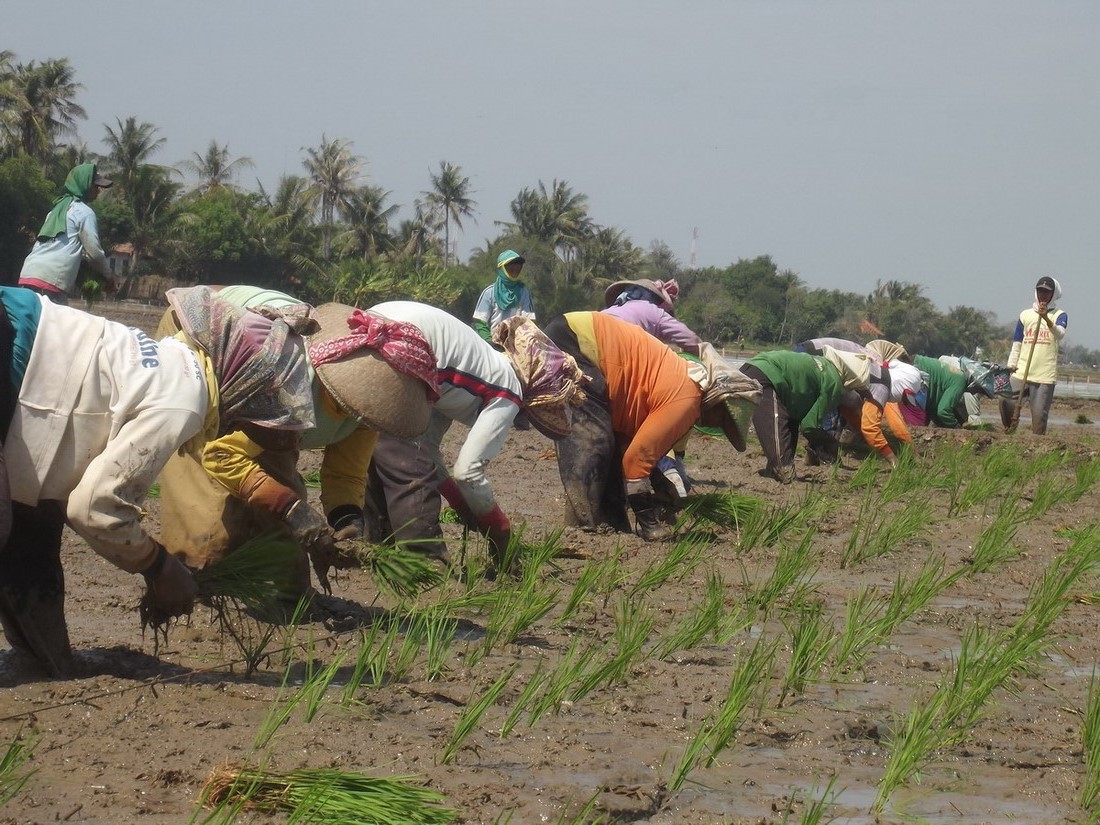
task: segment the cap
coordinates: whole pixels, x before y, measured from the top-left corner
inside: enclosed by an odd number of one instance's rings
[[[1037,282],[1035,288],[1047,290],[1054,292],[1056,289],[1056,284],[1053,278],[1049,276],[1042,276]]]
[[[431,412],[426,383],[390,367],[377,352],[368,348],[362,348],[338,360],[317,365],[315,369],[318,379],[341,408],[358,418],[367,426],[401,438],[414,438],[427,430]],[[348,320],[355,311],[354,307],[337,303],[329,303],[317,307],[313,315],[321,329],[309,339],[310,345],[325,343],[348,335]]]
[[[499,254],[496,263],[497,267],[501,267],[509,263],[515,262],[521,264],[525,264],[525,258],[513,250],[507,249]]]

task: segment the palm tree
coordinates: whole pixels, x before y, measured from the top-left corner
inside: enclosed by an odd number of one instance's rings
[[[423,192],[426,204],[437,215],[442,215],[445,234],[445,243],[444,266],[448,265],[451,251],[450,238],[450,225],[452,221],[461,231],[462,227],[461,218],[472,216],[477,203],[470,198],[470,182],[468,177],[462,176],[461,168],[445,161],[440,161],[440,174],[430,173],[432,190]]]
[[[13,150],[35,158],[44,164],[48,162],[59,138],[76,134],[76,120],[86,118],[86,111],[75,102],[75,95],[84,87],[75,81],[75,72],[66,59],[47,60],[39,65],[34,61],[12,67],[13,52],[0,52],[0,66],[4,79],[0,85],[0,111],[4,116],[0,121],[4,134],[5,143]]]
[[[547,243],[552,246],[566,263],[566,281],[572,282],[573,267],[578,247],[597,227],[587,213],[587,195],[573,192],[566,182],[554,179],[549,192],[543,182],[539,181],[537,191],[525,187],[511,203],[513,222],[496,222],[514,233],[534,238]]]
[[[352,154],[350,141],[336,140],[330,141],[323,135],[320,147],[304,149],[309,157],[303,162],[312,182],[311,188],[319,195],[322,227],[322,258],[328,260],[331,253],[332,230],[337,210],[344,208],[350,195],[355,189],[363,163],[362,159]]]
[[[354,191],[348,196],[345,206],[345,217],[349,225],[347,230],[334,239],[334,243],[342,246],[345,252],[355,252],[361,255],[364,262],[368,262],[380,253],[388,250],[393,246],[394,240],[389,230],[389,222],[400,206],[395,205],[387,207],[383,204],[390,193],[379,187],[368,185]]]
[[[645,260],[643,251],[632,243],[622,230],[608,227],[599,229],[579,247],[584,280],[596,280],[605,286],[617,280],[628,280],[638,277],[644,265]]]
[[[104,166],[114,177],[118,186],[119,196],[124,200],[131,200],[134,194],[140,169],[147,164],[148,159],[166,143],[166,138],[156,136],[158,131],[157,127],[147,122],[137,123],[135,117],[131,116],[124,123],[116,117],[117,132],[108,125],[104,124],[107,134],[104,141],[109,150],[104,159]],[[168,167],[159,167],[162,171],[167,172]]]
[[[181,163],[181,168],[194,174],[200,180],[197,189],[202,192],[223,187],[233,188],[232,180],[241,169],[253,167],[253,162],[248,156],[231,159],[227,144],[220,146],[212,139],[204,155],[194,151],[191,158]]]
[[[130,285],[137,274],[137,265],[141,259],[155,255],[169,235],[174,216],[172,205],[181,186],[170,180],[168,169],[154,165],[148,164],[137,167],[129,183],[127,202],[132,212],[133,219],[129,240],[131,247],[131,264],[120,297],[128,295]]]

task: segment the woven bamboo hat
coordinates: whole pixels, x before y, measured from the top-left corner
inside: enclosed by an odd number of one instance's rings
[[[387,364],[377,352],[368,348],[361,348],[341,359],[316,366],[315,371],[324,387],[341,408],[357,418],[366,426],[402,438],[414,438],[427,430],[431,409],[428,399],[428,387],[423,381],[395,370]],[[341,303],[327,303],[316,308],[313,316],[321,327],[317,333],[309,337],[310,345],[326,343],[349,335],[348,320],[356,308]]]

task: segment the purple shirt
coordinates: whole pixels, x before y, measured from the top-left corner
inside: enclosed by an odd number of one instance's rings
[[[632,300],[620,305],[615,305],[605,309],[602,312],[637,326],[667,344],[674,344],[683,349],[690,348],[694,349],[702,342],[701,338],[688,327],[658,305],[642,300]]]

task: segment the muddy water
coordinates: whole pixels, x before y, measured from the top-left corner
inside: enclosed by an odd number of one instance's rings
[[[403,678],[360,690],[355,705],[339,703],[351,669],[342,668],[312,723],[298,710],[262,755],[251,750],[262,721],[279,696],[284,669],[277,654],[246,678],[231,643],[212,626],[204,609],[172,632],[157,656],[136,625],[140,581],[121,574],[68,534],[65,547],[70,633],[89,675],[67,683],[45,681],[0,646],[0,744],[29,729],[37,735],[33,776],[21,796],[0,810],[0,823],[186,823],[208,772],[223,761],[266,758],[273,768],[324,767],[422,777],[471,823],[569,821],[595,796],[600,811],[626,823],[779,823],[789,807],[793,823],[834,777],[836,796],[827,813],[842,822],[1029,823],[1080,822],[1086,816],[1077,803],[1082,777],[1081,714],[1100,647],[1096,607],[1072,602],[1052,629],[1049,653],[1011,687],[997,690],[963,744],[936,752],[922,767],[920,780],[899,788],[881,814],[871,813],[895,729],[950,671],[964,633],[976,623],[1002,630],[1019,618],[1033,583],[1070,542],[1064,531],[1094,521],[1099,498],[1092,490],[1075,504],[1061,504],[1017,532],[1019,555],[989,573],[961,579],[904,623],[852,673],[823,672],[821,680],[777,703],[791,645],[781,610],[752,615],[750,625],[719,645],[711,639],[661,660],[649,654],[634,661],[620,682],[600,687],[529,725],[526,715],[506,738],[499,732],[530,679],[545,680],[576,638],[615,644],[615,611],[643,570],[667,549],[630,537],[565,531],[560,544],[570,551],[543,572],[542,586],[561,588],[561,603],[517,640],[474,662],[488,619],[469,612],[442,678],[425,682],[422,657]],[[858,465],[849,457],[835,477],[825,468],[800,469],[803,479],[786,489],[756,475],[764,461],[754,444],[742,455],[723,443],[699,440],[689,448],[689,465],[702,490],[728,489],[777,502],[797,502],[811,489],[834,503],[815,525],[812,594],[836,630],[843,624],[846,599],[866,585],[886,596],[899,573],[911,577],[933,550],[944,554],[948,571],[964,564],[988,518],[976,510],[948,519],[946,492],[931,491],[934,517],[924,532],[889,555],[843,569],[840,562],[863,497],[843,487]],[[700,566],[648,592],[639,607],[654,623],[647,652],[701,602],[710,573],[722,575],[726,610],[736,610],[772,571],[778,548],[739,549],[735,532],[718,529]],[[561,504],[553,454],[537,433],[515,433],[489,473],[503,506],[537,538],[557,526]],[[678,792],[668,793],[667,783],[698,728],[721,708],[734,669],[758,639],[777,643],[776,663],[734,737],[712,766],[698,766]],[[296,638],[313,646],[294,653],[293,681],[302,680],[307,658],[324,664],[341,651],[354,658],[358,630],[396,607],[358,571],[339,578],[329,620],[305,624]],[[621,547],[620,581],[605,598],[594,596],[568,621],[560,621],[563,602],[588,562],[614,552]],[[449,765],[440,759],[464,707],[514,664],[515,675]],[[1056,425],[1047,440],[1017,433],[1010,442],[1033,454],[1059,445],[1086,456],[1098,450],[1092,428]],[[921,450],[953,449],[973,438],[981,449],[1008,439],[1003,434],[925,431],[918,440]],[[282,822],[258,814],[241,822]],[[150,524],[156,526],[156,500],[149,502]],[[1100,589],[1094,578],[1077,590]]]

